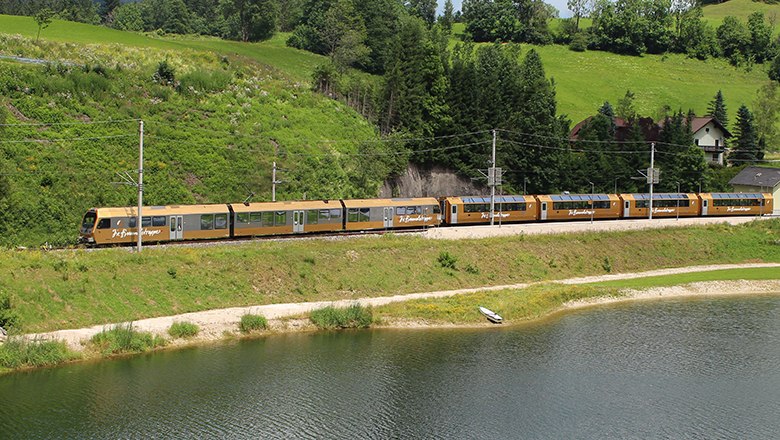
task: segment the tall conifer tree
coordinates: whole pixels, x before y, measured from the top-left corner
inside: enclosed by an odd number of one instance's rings
[[[760,146],[757,132],[755,128],[752,114],[746,106],[742,104],[737,113],[737,118],[735,130],[736,132],[735,140],[732,144],[732,148],[728,158],[729,162],[733,165],[739,165],[759,161],[763,159],[764,153]]]
[[[716,119],[726,128],[728,124],[728,119],[726,107],[724,102],[724,98],[720,89],[709,104],[708,109],[708,114],[712,116]]]

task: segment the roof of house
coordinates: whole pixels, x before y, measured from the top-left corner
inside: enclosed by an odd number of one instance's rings
[[[642,131],[644,137],[646,141],[658,141],[660,132],[659,127],[651,118],[639,118],[638,123]],[[613,117],[613,121],[615,125],[615,137],[616,141],[621,142],[627,140],[630,134],[630,130],[631,126],[627,120],[617,117]],[[591,116],[576,124],[570,133],[570,141],[574,141],[578,140],[580,131],[594,118]]]
[[[743,170],[728,182],[732,185],[737,185],[774,188],[776,186],[780,183],[780,168],[761,167],[755,166],[750,166],[743,169]]]
[[[724,134],[724,137],[729,138],[733,136],[717,119],[712,116],[704,116],[702,117],[693,117],[691,121],[691,131],[695,134],[703,128],[710,122],[714,123]],[[666,121],[665,120],[661,120],[658,124],[662,129]]]

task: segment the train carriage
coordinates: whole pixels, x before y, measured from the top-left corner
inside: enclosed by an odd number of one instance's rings
[[[606,219],[618,219],[620,216],[620,210],[621,206],[619,197],[615,194],[562,194],[560,195],[542,195],[536,196],[539,204],[538,211],[539,220],[544,221],[551,220]]]
[[[438,202],[435,198],[396,198],[392,199],[355,199],[342,201],[346,212],[345,230],[366,230],[377,229],[438,226],[441,221],[441,212]]]
[[[461,197],[445,197],[440,200],[445,224],[449,225],[462,224],[490,224],[490,210],[491,198],[482,196],[463,196]],[[533,196],[513,195],[496,196],[494,203],[494,215],[495,221],[506,222],[517,222],[537,220],[536,200]]]
[[[759,215],[771,215],[773,211],[773,196],[769,193],[704,193],[699,195],[701,202],[701,207],[700,216],[706,216]]]
[[[653,195],[653,217],[679,217],[698,216],[700,211],[700,204],[698,196],[692,193],[658,193]],[[650,196],[646,193],[640,194],[619,194],[623,206],[622,213],[623,218],[649,218],[649,206]]]
[[[142,240],[146,242],[230,238],[228,205],[218,205],[158,206],[146,207],[142,208]],[[137,242],[138,233],[137,222],[137,207],[118,207],[116,208],[92,208],[84,216],[80,231],[80,242],[93,244],[120,244]]]
[[[342,206],[339,200],[319,200],[317,201],[296,201],[232,204],[232,221],[235,237],[290,234],[340,231],[343,227],[343,215]]]

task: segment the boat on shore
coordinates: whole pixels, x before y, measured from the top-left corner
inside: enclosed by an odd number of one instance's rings
[[[494,312],[484,307],[480,306],[479,309],[480,313],[482,313],[489,321],[493,323],[500,324],[503,322],[503,318],[501,316]]]

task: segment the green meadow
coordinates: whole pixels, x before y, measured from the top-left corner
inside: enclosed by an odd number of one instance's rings
[[[607,233],[586,233],[540,236],[518,236],[476,240],[441,241],[393,234],[342,240],[257,241],[239,244],[188,248],[148,246],[139,256],[126,248],[95,251],[0,251],[0,294],[10,295],[11,309],[19,316],[19,329],[24,332],[38,332],[97,325],[227,307],[296,302],[351,299],[475,287],[545,281],[582,276],[704,264],[752,262],[780,262],[780,220],[765,220],[738,226],[721,225]]]

